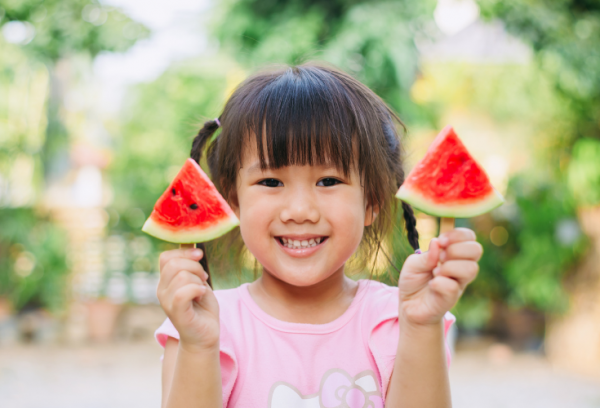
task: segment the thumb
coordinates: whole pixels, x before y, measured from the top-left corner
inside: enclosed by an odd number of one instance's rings
[[[424,253],[420,254],[414,254],[410,256],[405,262],[405,266],[415,273],[429,273],[437,266],[439,258],[440,248],[439,242],[437,238],[433,238],[430,243],[428,251]]]

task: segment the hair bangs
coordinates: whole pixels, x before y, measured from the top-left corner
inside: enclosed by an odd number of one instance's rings
[[[248,125],[244,132],[248,143],[254,137],[262,169],[286,167],[292,165],[331,165],[348,174],[356,159],[355,155],[357,131],[356,126],[356,119],[350,98],[345,88],[325,71],[305,69],[289,69],[258,91],[254,98],[244,111],[245,118],[240,122]]]

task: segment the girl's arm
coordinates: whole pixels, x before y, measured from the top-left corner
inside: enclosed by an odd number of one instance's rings
[[[476,277],[479,268],[477,263],[482,254],[482,247],[476,240],[475,233],[469,229],[458,228],[431,240],[428,253],[415,254],[408,257],[401,271],[399,283],[399,340],[394,369],[388,388],[386,408],[444,408],[451,407],[451,398],[445,352],[443,317],[457,302],[467,285]]]
[[[162,373],[162,408],[222,408],[222,391],[219,352],[219,348],[203,350],[189,350],[176,339],[169,337],[165,346]]]
[[[401,320],[399,341],[393,373],[389,384],[386,404],[386,408],[442,408],[451,407],[451,399],[445,352],[443,320],[437,324],[416,326]]]
[[[222,391],[220,365],[220,332],[219,309],[217,298],[206,281],[208,276],[198,261],[203,256],[202,251],[192,247],[163,252],[160,257],[160,278],[157,290],[157,296],[163,309],[179,335],[179,340],[167,338],[163,360],[162,408],[222,408]]]

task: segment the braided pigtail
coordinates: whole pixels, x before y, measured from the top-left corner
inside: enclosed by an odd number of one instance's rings
[[[204,147],[208,141],[220,126],[219,118],[215,118],[217,119],[206,121],[203,126],[199,131],[193,141],[190,156],[192,159],[199,163],[201,158]]]
[[[405,223],[405,227],[407,232],[407,236],[409,243],[414,250],[417,251],[419,250],[419,242],[418,240],[419,236],[418,232],[416,228],[416,220],[413,209],[410,205],[403,201],[402,202],[402,206]]]
[[[383,133],[386,139],[388,147],[390,161],[395,168],[397,187],[398,189],[404,181],[404,172],[402,168],[401,158],[401,151],[400,144],[394,129],[392,116],[389,111],[384,113],[383,128]],[[419,244],[418,240],[419,236],[416,226],[416,220],[413,209],[409,204],[402,201],[402,207],[408,241],[412,248],[417,252],[419,251]],[[405,126],[400,122],[404,130],[406,131]]]
[[[195,161],[200,165],[200,161],[204,147],[208,141],[220,126],[219,118],[205,122],[203,126],[199,131],[193,141],[190,156]],[[208,257],[206,253],[206,247],[204,243],[197,243],[193,246],[202,250],[204,255],[199,261],[203,268],[208,275],[207,282],[210,287],[213,287],[208,261]]]

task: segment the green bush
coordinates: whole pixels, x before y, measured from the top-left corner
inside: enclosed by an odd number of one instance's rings
[[[38,214],[33,208],[0,208],[0,276],[0,296],[6,296],[12,303],[16,311],[28,306],[39,306],[44,307],[53,312],[58,312],[65,306],[68,272],[65,255],[66,241],[63,232],[51,222],[46,216]]]
[[[509,182],[506,204],[489,214],[464,222],[477,232],[478,240],[484,247],[484,254],[480,262],[480,271],[476,280],[469,285],[454,311],[459,317],[458,321],[465,327],[476,329],[485,327],[491,315],[494,303],[507,305],[512,308],[527,308],[545,313],[562,313],[568,308],[568,299],[564,281],[587,249],[587,240],[580,230],[575,213],[575,202],[564,182],[545,183],[520,174]]]

